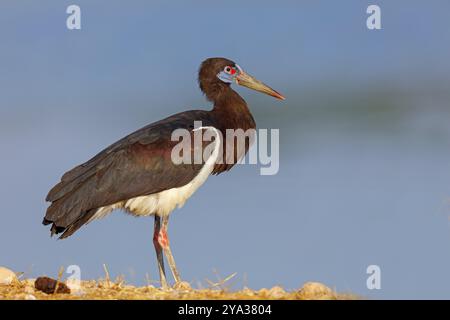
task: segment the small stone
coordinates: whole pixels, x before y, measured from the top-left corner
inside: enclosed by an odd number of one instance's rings
[[[275,286],[268,291],[268,295],[272,298],[278,299],[284,297],[286,295],[286,291],[281,287],[279,286]]]
[[[4,267],[0,267],[0,284],[3,285],[10,285],[13,281],[17,280],[16,274],[12,271]]]
[[[36,279],[35,284],[35,288],[38,290],[48,294],[52,294],[55,293],[55,289],[58,281],[48,277],[40,277]],[[70,294],[70,290],[65,283],[59,282],[57,288],[56,293],[59,293]]]
[[[25,300],[36,300],[36,297],[35,296],[31,294],[27,294],[25,297]]]
[[[308,282],[303,285],[303,286],[299,291],[299,292],[304,298],[309,299],[332,299],[334,296],[333,291],[322,283],[314,282]]]
[[[269,294],[269,290],[267,288],[263,288],[259,290],[258,293],[259,295],[264,296],[268,296]]]
[[[181,281],[177,283],[176,283],[173,288],[176,290],[190,290],[192,289],[189,283],[185,281]]]

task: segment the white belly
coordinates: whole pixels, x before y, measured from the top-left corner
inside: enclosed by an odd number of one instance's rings
[[[160,215],[161,216],[170,214],[176,207],[181,208],[185,203],[188,198],[192,196],[195,191],[204,183],[212,171],[214,166],[214,162],[211,166],[206,167],[206,163],[205,165],[197,176],[188,184],[182,187],[169,189],[164,191],[146,196],[142,196],[130,199],[123,204],[123,209],[132,214],[138,216],[144,216],[154,214]]]
[[[215,142],[214,149],[210,156],[196,177],[190,182],[182,187],[169,189],[149,195],[136,197],[122,202],[100,208],[98,210],[89,221],[96,219],[102,218],[115,209],[123,209],[129,213],[136,216],[146,216],[155,214],[161,216],[168,215],[177,207],[181,208],[185,203],[188,198],[192,196],[195,191],[204,183],[213,170],[220,151],[220,143],[219,132],[213,127],[203,127],[204,130],[208,128],[214,130],[215,138]]]

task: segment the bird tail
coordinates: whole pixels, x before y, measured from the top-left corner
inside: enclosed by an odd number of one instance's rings
[[[45,225],[51,225],[50,232],[51,236],[62,233],[59,239],[64,239],[70,236],[90,220],[97,210],[98,209],[83,210],[81,203],[74,202],[74,198],[71,193],[53,202],[48,208],[46,214],[42,222]]]

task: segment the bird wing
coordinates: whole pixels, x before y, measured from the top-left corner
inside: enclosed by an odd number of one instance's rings
[[[62,232],[71,227],[71,234],[88,221],[98,208],[110,205],[139,196],[147,195],[169,189],[183,186],[190,182],[202,168],[202,164],[174,164],[171,158],[172,147],[180,142],[171,140],[172,133],[175,129],[182,128],[192,131],[194,127],[194,120],[201,120],[204,125],[212,125],[208,113],[200,110],[180,113],[147,126],[118,141],[101,152],[85,163],[74,168],[63,175],[60,182],[49,191],[46,200],[52,202],[47,210],[43,223],[48,224],[52,223],[52,234]],[[194,151],[191,145],[191,153]]]

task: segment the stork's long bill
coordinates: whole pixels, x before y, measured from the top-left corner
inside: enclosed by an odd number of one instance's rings
[[[240,85],[269,95],[281,100],[285,100],[285,97],[281,94],[267,85],[255,78],[245,72],[241,69],[240,70],[239,74],[236,78],[236,83]]]

